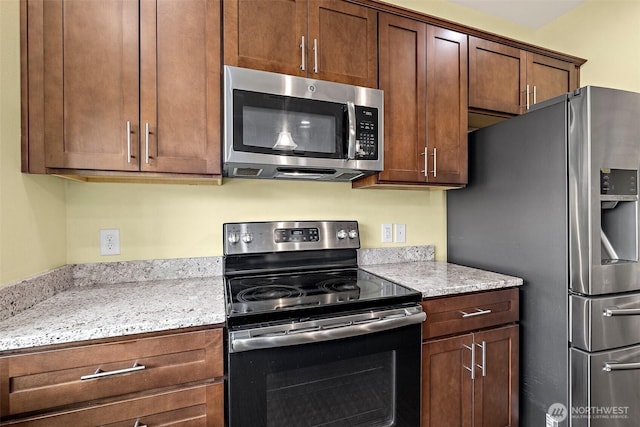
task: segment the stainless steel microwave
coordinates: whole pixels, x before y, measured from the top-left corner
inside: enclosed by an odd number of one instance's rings
[[[383,170],[383,92],[380,90],[229,66],[224,66],[224,131],[223,174],[229,177],[299,179],[330,181],[351,181]]]

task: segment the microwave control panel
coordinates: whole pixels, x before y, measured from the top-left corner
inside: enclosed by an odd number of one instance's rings
[[[356,149],[355,158],[359,160],[378,160],[378,109],[373,107],[355,106],[356,118]]]

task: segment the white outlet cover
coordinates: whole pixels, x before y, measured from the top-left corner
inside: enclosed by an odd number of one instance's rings
[[[120,236],[119,229],[100,229],[100,252],[102,256],[109,255],[120,255]]]
[[[395,232],[394,241],[398,243],[405,243],[406,241],[406,224],[395,224]]]
[[[392,243],[393,241],[392,223],[385,223],[383,225],[382,223],[381,234],[381,241],[384,243]]]

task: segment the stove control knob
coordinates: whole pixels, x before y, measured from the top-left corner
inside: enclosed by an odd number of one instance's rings
[[[243,234],[242,239],[243,242],[245,243],[249,243],[253,241],[253,235],[249,233],[245,233],[247,234]]]
[[[240,238],[240,236],[238,233],[234,232],[233,232],[228,235],[228,240],[231,244],[235,244],[239,242]]]
[[[342,240],[346,238],[347,236],[347,232],[344,230],[339,230],[337,233],[337,238],[340,240]]]
[[[357,231],[355,230],[350,230],[348,233],[349,238],[351,239],[355,239],[358,235]]]

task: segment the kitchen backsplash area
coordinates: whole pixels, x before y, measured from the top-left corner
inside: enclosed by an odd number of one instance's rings
[[[0,289],[0,321],[13,316],[56,294],[74,287],[96,285],[178,279],[200,278],[222,276],[222,256],[205,257],[115,262],[74,264],[67,265],[50,271],[8,284]],[[420,261],[433,261],[435,257],[435,247],[431,245],[385,248],[367,248],[358,250],[358,265],[366,265]]]

